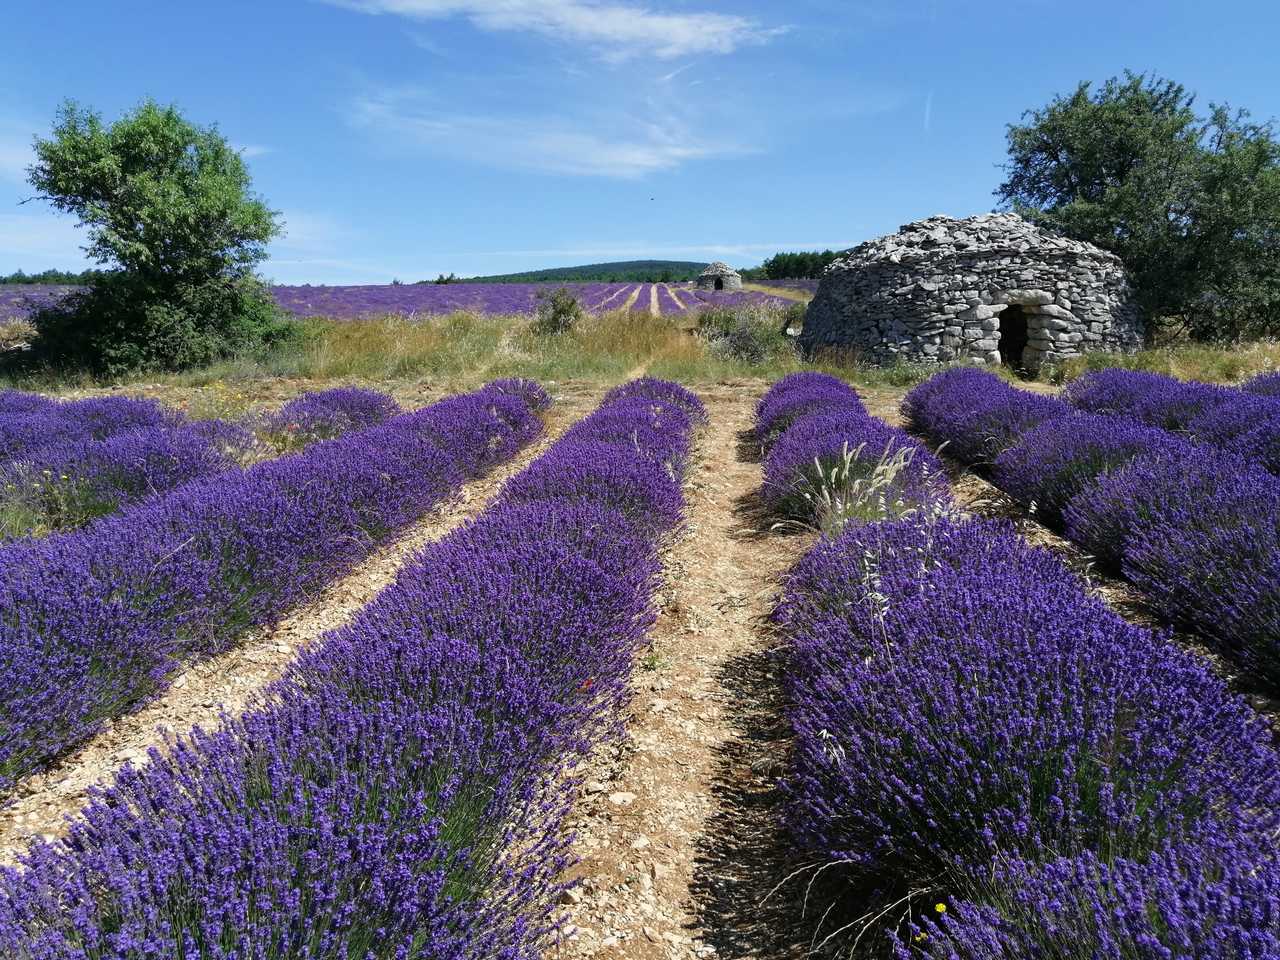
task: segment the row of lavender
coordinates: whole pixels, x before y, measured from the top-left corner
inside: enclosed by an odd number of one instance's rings
[[[633,659],[653,618],[659,543],[682,519],[681,481],[694,425],[705,416],[697,397],[672,384],[643,379],[619,388],[504,489],[483,516],[421,553],[352,624],[324,636],[251,711],[118,778],[60,843],[33,847],[21,869],[0,876],[0,949],[31,960],[161,957],[537,958],[556,931],[552,911],[568,855],[562,821],[576,786],[575,768],[596,739],[615,724]]]
[[[1280,684],[1280,479],[1249,458],[1126,417],[1084,413],[1059,399],[1015,389],[991,374],[970,368],[944,372],[911,391],[902,406],[913,430],[947,446],[950,455],[984,470],[994,484],[1031,509],[1035,516],[1090,551],[1104,565],[1132,581],[1168,621],[1185,624],[1243,666],[1253,680]],[[1093,394],[1098,382],[1084,377],[1076,395]]]
[[[648,311],[653,287],[659,288],[659,312],[663,315],[711,306],[736,307],[752,304],[786,305],[784,299],[763,293],[747,291],[700,292],[686,285],[608,283],[562,284],[451,283],[342,286],[275,286],[270,289],[279,307],[295,316],[349,320],[385,316],[430,316],[469,310],[486,315],[518,315],[536,312],[540,296],[565,287],[591,312],[624,308],[634,291],[638,294],[632,309]],[[74,287],[0,286],[0,321],[26,318],[36,307],[52,304],[76,291]]]
[[[539,434],[542,424],[534,409],[546,399],[537,386],[508,380],[313,446],[302,452],[194,481],[73,532],[9,544],[0,549],[0,723],[0,791],[92,734],[106,719],[120,715],[163,688],[181,662],[227,649],[250,627],[267,623],[369,554],[373,546],[458,491],[462,482],[504,461]]]
[[[372,426],[401,411],[393,399],[377,392],[358,388],[339,388],[301,396],[270,415],[239,423],[216,420],[188,421],[183,415],[150,399],[111,397],[61,403],[44,397],[10,390],[0,391],[0,541],[75,528],[149,497],[175,489],[187,482],[221,473],[281,451],[293,451],[351,430]]]
[[[1158,374],[1120,369],[1110,369],[1087,374],[1069,385],[1063,392],[1063,399],[1081,411],[1136,421],[1145,425],[1165,429],[1252,461],[1280,476],[1280,373],[1263,374],[1237,388],[1185,381]]]
[[[1258,958],[1280,956],[1280,866],[1272,839],[1280,810],[1280,762],[1263,721],[1196,658],[1115,615],[1047,551],[1031,548],[1005,523],[960,518],[951,509],[934,460],[905,434],[871,422],[849,388],[805,373],[781,380],[759,406],[759,430],[768,447],[766,490],[786,486],[781,451],[810,420],[841,418],[865,476],[883,466],[885,446],[915,447],[915,507],[823,538],[790,575],[775,619],[790,641],[786,678],[795,743],[784,791],[788,826],[818,872],[841,875],[840,919],[830,927],[902,957],[967,958]],[[815,430],[808,454],[787,454],[797,464],[846,460]],[[775,424],[782,408],[802,411],[779,436]],[[804,490],[809,482],[797,468],[790,484]]]

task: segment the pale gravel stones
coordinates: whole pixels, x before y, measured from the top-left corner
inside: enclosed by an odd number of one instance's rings
[[[829,347],[852,348],[873,362],[909,361],[998,363],[1011,357],[1001,355],[1001,316],[1012,318],[1017,306],[1027,327],[1019,364],[1032,370],[1090,350],[1132,351],[1142,344],[1143,325],[1120,258],[1095,246],[1041,229],[1015,214],[986,214],[964,219],[937,216],[903,226],[899,232],[856,246],[827,269],[806,315],[799,343],[808,353]]]

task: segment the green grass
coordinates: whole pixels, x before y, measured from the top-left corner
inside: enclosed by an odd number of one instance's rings
[[[291,393],[315,383],[428,384],[433,392],[470,389],[496,377],[525,376],[553,382],[582,381],[609,385],[642,372],[691,384],[744,380],[771,380],[804,368],[825,371],[867,388],[905,389],[940,371],[941,365],[900,362],[881,366],[863,362],[855,351],[831,350],[804,360],[780,330],[799,305],[786,308],[752,306],[733,314],[719,310],[703,321],[701,334],[688,329],[690,321],[620,311],[584,318],[573,330],[557,335],[538,335],[527,316],[488,316],[465,311],[411,321],[395,316],[356,321],[301,321],[297,336],[266,351],[175,374],[139,374],[121,382],[125,386],[147,386],[178,391],[193,388],[190,413],[194,416],[235,416],[245,411],[246,384],[301,381]],[[1037,379],[1050,384],[1066,383],[1088,370],[1117,365],[1219,383],[1236,383],[1260,371],[1280,368],[1280,343],[1260,342],[1231,348],[1186,344],[1143,351],[1135,355],[1090,354],[1042,372]],[[61,394],[103,386],[85,375],[45,373],[0,378],[0,385]],[[1017,379],[1007,368],[995,368],[1001,376]]]
[[[1183,379],[1222,384],[1236,384],[1262,372],[1274,370],[1280,367],[1280,344],[1273,341],[1258,341],[1236,345],[1214,345],[1186,343],[1147,349],[1128,355],[1096,352],[1072,359],[1060,365],[1041,371],[1039,380],[1055,384],[1067,383],[1090,371],[1111,368],[1121,368],[1159,373]]]

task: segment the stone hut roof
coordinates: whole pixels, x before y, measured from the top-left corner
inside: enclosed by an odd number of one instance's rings
[[[1037,259],[1088,259],[1120,262],[1116,255],[1086,242],[1070,239],[1038,226],[1014,213],[990,213],[959,219],[938,215],[904,225],[897,232],[868,241],[850,250],[827,268],[832,273],[860,268],[877,261],[908,264],[954,257],[1011,256],[1033,256]]]
[[[707,266],[700,276],[705,277],[721,277],[738,276],[738,272],[724,262],[716,261]]]

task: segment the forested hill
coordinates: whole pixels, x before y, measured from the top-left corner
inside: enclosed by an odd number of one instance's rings
[[[473,282],[505,283],[554,282],[669,282],[695,279],[708,264],[683,261],[659,260],[636,260],[565,267],[500,275],[469,278]]]

